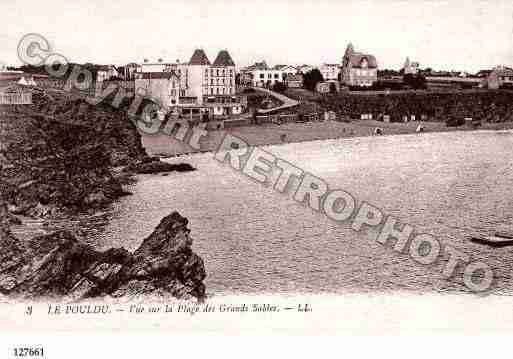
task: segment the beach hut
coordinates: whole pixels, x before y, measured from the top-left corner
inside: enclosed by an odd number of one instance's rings
[[[20,80],[16,83],[20,85],[25,85],[25,86],[29,85],[29,84],[25,78],[23,75]]]

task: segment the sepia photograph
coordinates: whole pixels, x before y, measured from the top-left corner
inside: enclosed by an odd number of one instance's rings
[[[0,6],[0,222],[0,331],[122,331],[154,333],[272,333],[312,335],[323,333],[378,334],[418,331],[480,334],[513,329],[513,156],[513,7],[511,1],[286,0],[266,1],[149,0],[144,2],[95,0],[27,2],[3,0]],[[6,347],[5,358],[52,358],[51,348],[35,342],[12,342]]]

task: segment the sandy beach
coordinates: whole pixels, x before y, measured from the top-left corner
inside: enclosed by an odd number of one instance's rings
[[[447,127],[444,122],[423,122],[417,121],[405,123],[386,123],[373,120],[361,120],[348,123],[344,122],[333,121],[298,123],[290,123],[279,125],[271,124],[246,126],[223,130],[209,131],[207,136],[202,138],[200,142],[201,149],[199,151],[184,143],[164,134],[150,135],[143,135],[142,139],[143,145],[150,155],[164,157],[197,152],[206,152],[216,150],[227,132],[245,140],[250,146],[258,146],[343,138],[351,138],[372,136],[376,127],[381,127],[385,136],[391,135],[414,134],[420,123],[423,127],[425,132],[474,131],[476,130],[467,126]],[[513,121],[503,123],[485,123],[477,130],[500,130],[513,129]],[[284,134],[286,139],[282,140]]]

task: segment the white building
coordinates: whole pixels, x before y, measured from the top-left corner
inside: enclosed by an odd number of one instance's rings
[[[276,70],[278,70],[282,72],[282,78],[285,79],[289,76],[296,75],[298,72],[297,68],[293,66],[287,65],[277,65],[273,68]]]
[[[329,64],[325,63],[319,67],[319,71],[320,71],[325,81],[334,80],[338,80],[341,69],[340,64]]]
[[[496,66],[491,72],[487,79],[487,84],[490,89],[498,89],[502,87],[506,87],[513,88],[513,69],[509,68],[505,66]]]
[[[179,99],[180,79],[175,71],[169,71],[167,72],[143,72],[135,74],[135,86],[139,91],[142,90],[152,98],[158,101],[158,103],[166,108],[168,108],[179,105]]]
[[[152,95],[160,99],[168,106],[172,107],[185,117],[225,116],[243,113],[243,105],[240,97],[236,95],[236,87],[235,83],[236,67],[234,62],[227,50],[220,51],[212,64],[202,49],[196,49],[187,63],[180,63],[177,59],[176,63],[146,63],[141,66],[141,71],[136,74],[136,89],[144,85],[143,89],[149,89]],[[150,86],[142,80],[149,80],[153,82]],[[158,78],[159,85],[154,83]]]
[[[270,87],[274,85],[278,82],[285,83],[287,76],[291,76],[297,74],[298,70],[294,67],[289,65],[277,65],[271,68],[267,65],[265,61],[252,65],[241,71],[245,76],[249,75],[250,80],[252,86],[259,87]]]
[[[378,66],[375,56],[355,51],[353,46],[350,42],[342,59],[341,74],[341,82],[347,86],[364,87],[369,87],[376,83],[378,78],[377,76]]]
[[[220,115],[241,114],[243,107],[240,98],[236,96],[236,86],[235,82],[236,72],[236,67],[234,62],[227,50],[221,50],[218,54],[214,62],[209,68],[205,70],[204,104],[212,109],[213,115]]]
[[[404,74],[411,74],[416,75],[419,71],[419,63],[417,62],[411,62],[409,58],[410,57],[407,57],[403,68],[404,72]]]

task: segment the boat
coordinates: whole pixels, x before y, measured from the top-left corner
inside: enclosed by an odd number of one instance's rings
[[[513,244],[513,238],[506,238],[495,235],[496,236],[476,236],[471,238],[471,241],[477,243],[486,245],[494,247],[501,247],[512,246]]]

